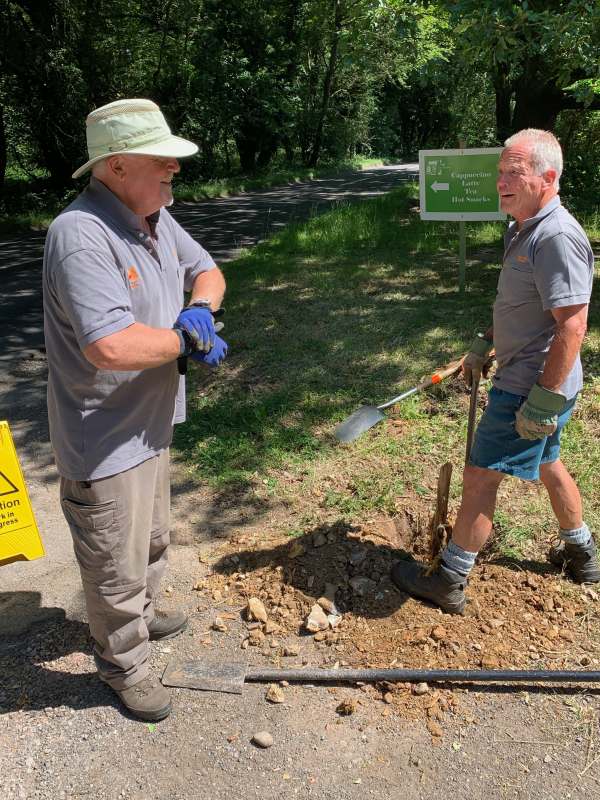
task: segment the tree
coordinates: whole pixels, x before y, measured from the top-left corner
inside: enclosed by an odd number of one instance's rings
[[[597,78],[599,74],[598,45],[600,38],[600,4],[594,0],[524,0],[518,3],[507,0],[449,0],[448,5],[456,25],[457,45],[470,68],[485,69],[491,77],[496,100],[497,137],[501,141],[516,130],[528,127],[552,129],[560,112],[566,109],[580,108],[600,109],[600,96],[596,95],[587,102],[567,87],[586,78]]]

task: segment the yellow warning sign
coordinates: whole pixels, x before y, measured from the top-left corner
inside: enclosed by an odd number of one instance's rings
[[[44,556],[45,554],[14,445],[8,422],[0,420],[0,566],[16,560],[33,560]]]

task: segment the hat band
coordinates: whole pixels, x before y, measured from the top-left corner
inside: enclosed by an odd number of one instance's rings
[[[152,128],[147,131],[145,135],[140,135],[140,131],[136,131],[134,135],[123,137],[111,144],[100,145],[93,148],[88,148],[89,158],[92,159],[102,155],[107,155],[111,153],[117,154],[125,151],[147,146],[161,143],[170,139],[172,135],[168,130]]]

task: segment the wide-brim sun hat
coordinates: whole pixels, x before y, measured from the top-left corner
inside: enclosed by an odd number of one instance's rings
[[[124,99],[110,103],[92,111],[88,116],[86,122],[86,132],[89,160],[75,171],[71,177],[77,178],[84,174],[96,163],[110,156],[120,154],[133,154],[180,158],[192,156],[198,152],[198,146],[183,138],[173,135],[159,107],[152,101],[145,99]]]

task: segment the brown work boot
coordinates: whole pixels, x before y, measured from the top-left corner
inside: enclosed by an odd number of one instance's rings
[[[122,702],[133,715],[143,720],[150,721],[158,721],[167,717],[172,710],[169,693],[155,676],[149,675],[132,686],[122,690],[115,690]]]
[[[160,640],[172,638],[176,636],[184,630],[187,626],[188,619],[185,613],[181,611],[177,611],[170,614],[159,612],[155,612],[155,617],[148,626],[149,640]]]
[[[453,614],[463,614],[466,600],[464,591],[468,580],[448,568],[441,561],[430,574],[428,567],[415,561],[397,561],[391,569],[391,579],[398,589],[414,597],[427,600],[442,608],[445,612]]]
[[[598,562],[596,546],[593,538],[585,545],[578,545],[567,543],[562,540],[551,548],[548,555],[548,560],[557,567],[565,570],[576,583],[600,583],[600,568]]]

